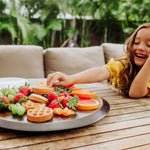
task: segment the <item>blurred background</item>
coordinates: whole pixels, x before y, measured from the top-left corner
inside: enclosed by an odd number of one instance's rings
[[[4,44],[33,45],[38,45],[44,48],[53,47],[79,47],[96,46],[101,44],[105,42],[118,43],[124,43],[128,36],[133,32],[135,28],[141,24],[146,22],[150,22],[150,0],[0,0],[0,45]]]

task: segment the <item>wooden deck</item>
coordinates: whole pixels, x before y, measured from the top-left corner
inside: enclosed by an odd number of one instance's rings
[[[126,98],[118,94],[114,91],[108,86],[104,84],[94,83],[96,84],[83,84],[78,86],[91,91],[92,92],[96,92],[96,94],[105,99],[110,105],[110,110],[106,117],[100,120],[93,124],[80,128],[61,131],[45,132],[29,132],[17,131],[0,128],[0,149],[9,149],[20,150],[24,149],[41,150],[74,150],[72,149],[79,150],[119,150],[123,149],[136,150],[145,150],[150,149],[150,98],[146,98],[136,99]]]

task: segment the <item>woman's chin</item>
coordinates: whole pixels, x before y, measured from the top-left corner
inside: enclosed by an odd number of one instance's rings
[[[140,67],[143,66],[146,60],[145,59],[135,58],[134,61],[135,64]]]

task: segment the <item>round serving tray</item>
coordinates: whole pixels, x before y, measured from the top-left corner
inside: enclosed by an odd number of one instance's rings
[[[24,131],[30,131],[34,132],[45,131],[53,131],[70,129],[77,128],[81,127],[86,126],[95,122],[105,117],[109,111],[110,109],[109,103],[105,100],[99,97],[100,98],[96,98],[100,103],[100,105],[98,109],[89,111],[76,111],[76,115],[71,116],[67,117],[58,116],[54,115],[54,117],[49,121],[41,123],[33,123],[28,121],[26,115],[25,115],[21,118],[20,118],[13,116],[12,116],[11,112],[0,113],[0,127],[10,129]]]

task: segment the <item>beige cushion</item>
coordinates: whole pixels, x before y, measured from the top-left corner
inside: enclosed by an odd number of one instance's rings
[[[33,78],[43,78],[44,76],[43,57],[43,48],[39,46],[34,46],[16,45],[1,45],[0,48],[0,77],[14,77]]]
[[[100,46],[102,46],[104,51],[105,60],[106,64],[110,59],[110,58],[114,58],[115,59],[120,57],[125,54],[124,50],[123,49],[123,44],[118,44],[108,43],[104,43]]]
[[[94,47],[80,48],[50,48],[44,51],[44,59],[46,76],[50,73],[58,71],[68,74],[68,75],[80,72],[89,68],[94,67],[100,66],[104,65],[104,58],[103,51],[102,47],[96,46],[92,46]]]

